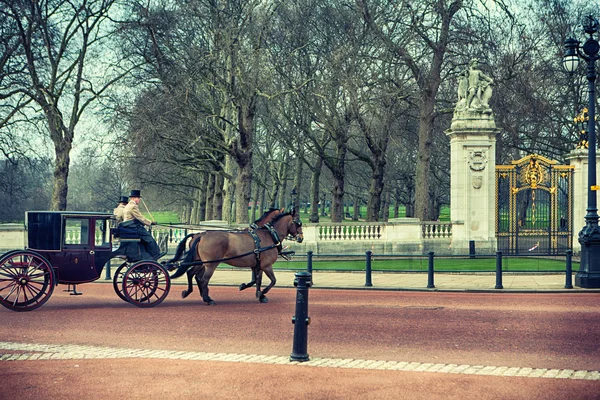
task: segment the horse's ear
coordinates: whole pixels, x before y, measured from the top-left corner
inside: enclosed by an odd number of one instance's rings
[[[293,208],[291,213],[293,218],[297,218],[298,216],[298,211],[296,207]]]

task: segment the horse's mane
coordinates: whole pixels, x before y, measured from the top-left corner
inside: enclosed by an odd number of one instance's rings
[[[280,210],[277,208],[270,208],[270,209],[264,212],[262,216],[254,221],[255,224],[257,224],[263,220],[263,219],[267,217],[267,215],[273,212],[273,211]]]
[[[271,221],[271,225],[275,224],[278,220],[287,216],[293,215],[292,214],[292,212],[285,212],[278,215]]]

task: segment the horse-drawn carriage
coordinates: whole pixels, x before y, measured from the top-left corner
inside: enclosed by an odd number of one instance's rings
[[[179,244],[177,253],[173,259],[159,263],[148,256],[141,241],[136,235],[121,229],[111,228],[112,213],[33,211],[26,213],[26,250],[13,250],[0,256],[0,304],[14,311],[30,311],[42,306],[49,298],[58,284],[68,284],[67,291],[77,295],[76,285],[97,280],[101,276],[104,266],[114,258],[124,258],[124,262],[116,269],[113,279],[114,290],[121,299],[139,307],[152,307],[161,303],[169,293],[171,281],[168,271],[176,269],[175,277],[187,273],[189,289],[183,292],[184,297],[192,292],[191,279],[196,278],[203,300],[210,304],[215,304],[208,296],[208,282],[215,268],[222,262],[235,266],[250,267],[257,276],[256,281],[241,285],[240,289],[249,287],[256,283],[258,300],[266,301],[264,295],[275,283],[272,265],[281,253],[281,241],[288,237],[302,241],[301,222],[291,214],[277,210],[265,213],[257,222],[266,226],[244,231],[231,232],[211,231],[196,234],[190,250],[186,252],[187,237]],[[260,290],[260,278],[264,270],[272,282],[264,291]],[[113,251],[113,238],[116,234],[120,239],[120,247]]]
[[[139,238],[131,237],[122,238],[119,249],[113,252],[113,235],[116,231],[111,232],[111,224],[112,214],[104,213],[78,212],[31,211],[26,213],[26,250],[14,250],[0,256],[0,304],[14,311],[29,311],[42,306],[50,297],[58,284],[67,284],[72,295],[81,294],[76,291],[76,285],[97,280],[101,275],[104,267],[113,257],[125,258],[124,262],[115,270],[113,281],[114,290],[121,299],[140,307],[150,307],[160,304],[168,294],[170,287],[170,280],[167,270],[159,263],[146,257]]]

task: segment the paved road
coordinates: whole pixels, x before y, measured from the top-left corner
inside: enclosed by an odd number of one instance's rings
[[[0,373],[0,398],[52,398],[129,399],[210,397],[219,399],[258,397],[270,399],[382,398],[453,398],[594,399],[600,392],[600,293],[555,293],[551,294],[404,292],[311,289],[309,311],[311,318],[308,346],[310,363],[289,363],[294,331],[291,319],[295,305],[295,290],[286,288],[273,288],[268,305],[257,303],[250,292],[238,292],[235,288],[212,286],[211,295],[219,305],[209,308],[200,301],[197,292],[185,300],[178,297],[180,286],[174,286],[166,302],[152,309],[138,309],[119,300],[108,283],[81,284],[82,296],[70,296],[57,290],[43,308],[23,314],[0,309],[0,360]]]

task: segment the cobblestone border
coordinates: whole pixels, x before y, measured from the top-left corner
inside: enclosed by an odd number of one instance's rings
[[[227,353],[218,353],[116,348],[92,346],[70,345],[32,344],[10,342],[0,342],[0,362],[5,361],[62,360],[75,359],[96,359],[141,358],[169,359],[274,364],[335,368],[341,368],[443,373],[473,375],[565,379],[588,380],[600,381],[600,371],[537,368],[447,364],[353,359],[321,358],[314,358],[306,362],[289,361],[289,357],[282,356]],[[17,351],[23,353],[10,353],[10,351]]]

